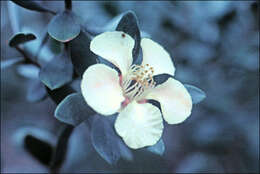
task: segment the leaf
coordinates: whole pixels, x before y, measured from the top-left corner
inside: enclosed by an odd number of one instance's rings
[[[121,155],[120,156],[120,151],[117,147],[116,135],[114,131],[111,127],[111,125],[106,121],[102,121],[106,119],[105,117],[101,119],[101,116],[97,116],[97,115],[94,117],[98,117],[93,122],[92,128],[91,131],[91,137],[92,143],[95,149],[100,155],[100,156],[110,164],[115,164],[119,159]]]
[[[9,67],[20,62],[24,61],[25,60],[21,57],[16,57],[18,58],[9,59],[1,61],[0,65],[1,63],[1,69],[4,69]]]
[[[58,14],[54,17],[52,19],[48,25],[48,32],[51,37],[61,42],[67,42],[73,39],[79,35],[80,31],[80,27],[79,22],[78,24],[75,14],[71,11],[67,11],[67,10],[63,12]]]
[[[122,141],[120,137],[116,134],[114,129],[113,126],[113,122],[107,117],[99,115],[95,115],[93,123],[92,122],[91,137],[92,143],[95,149],[103,159],[111,165],[116,164],[118,160],[122,157],[126,159],[131,160],[133,159],[133,156],[131,152]]]
[[[36,36],[34,34],[30,33],[27,34],[23,33],[18,33],[13,36],[12,37],[9,41],[9,46],[11,47],[15,47],[19,45],[20,44],[31,41],[36,39]]]
[[[193,104],[197,104],[204,100],[206,97],[206,96],[205,92],[198,88],[194,86],[188,84],[184,84],[184,85],[188,91],[191,96]]]
[[[38,69],[40,68],[36,66],[31,64],[22,64],[17,66],[17,70],[18,74],[26,78],[33,79],[38,79],[40,69]]]
[[[151,152],[157,155],[158,155],[162,156],[165,150],[165,147],[164,143],[162,139],[161,139],[154,145],[146,148],[146,149]]]
[[[20,6],[27,9],[40,12],[48,12],[52,14],[55,14],[55,12],[53,12],[53,11],[41,6],[36,0],[11,0],[11,1]]]
[[[49,38],[49,36],[47,32],[43,35],[45,36],[43,38],[40,42],[40,44],[38,48],[34,57],[34,60],[38,60],[38,56],[40,53],[43,47],[47,42]]]
[[[138,58],[139,54],[140,46],[141,37],[140,34],[139,25],[137,19],[137,18],[134,12],[130,11],[129,11],[124,14],[123,15],[118,25],[117,26],[116,31],[122,31],[128,34],[135,40],[135,44],[134,48],[132,52],[133,53],[133,57],[134,63],[137,58]]]
[[[94,64],[97,63],[97,56],[93,53],[90,50],[90,43],[91,39],[90,38],[85,32],[81,31],[78,37],[73,40],[70,42],[71,46],[71,58],[73,66],[74,66],[75,70],[79,76],[83,76],[82,75],[84,72],[89,66]]]
[[[39,74],[39,77],[42,82],[49,88],[52,90],[55,89],[59,88],[64,85],[68,83],[72,80],[73,74],[73,67],[69,56],[70,56],[68,52],[66,51],[63,52],[63,53],[56,57],[55,57],[42,68]]]
[[[65,123],[70,124],[75,126],[86,120],[89,116],[94,114],[95,112],[88,106],[83,97],[80,93],[73,93],[66,97],[57,107],[55,111],[55,117],[59,120]]]
[[[41,82],[37,80],[32,83],[28,89],[27,93],[27,97],[26,95],[28,101],[33,102],[37,102],[43,100],[46,96],[47,95],[45,87]]]

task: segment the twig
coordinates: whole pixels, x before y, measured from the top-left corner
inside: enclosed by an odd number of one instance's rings
[[[65,0],[65,9],[68,10],[72,10],[72,0]]]
[[[25,51],[20,48],[21,47],[16,46],[15,49],[22,54],[25,60],[25,62],[32,64],[40,68],[42,66],[37,62],[33,61],[27,54]]]
[[[67,148],[69,139],[73,131],[74,127],[75,126],[69,125],[65,125],[59,137],[56,149],[55,148],[55,152],[51,162],[50,171],[52,173],[59,173],[60,168],[66,157]]]

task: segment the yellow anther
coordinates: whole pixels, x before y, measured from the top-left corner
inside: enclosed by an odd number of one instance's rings
[[[153,88],[155,85],[154,81],[152,77],[154,71],[152,66],[151,68],[149,64],[144,64],[146,65],[132,65],[127,75],[124,77],[123,82],[123,87],[125,96],[126,96],[131,100],[137,100],[140,95],[146,90],[150,88]]]

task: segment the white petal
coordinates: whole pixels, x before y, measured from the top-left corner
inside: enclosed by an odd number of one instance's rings
[[[109,115],[113,114],[119,110],[121,106],[121,102],[125,101],[124,100],[124,97],[122,91],[122,89],[119,84],[119,77],[117,71],[105,65],[101,64],[97,64],[91,66],[84,72],[83,77],[81,84],[81,89],[83,96],[88,104],[89,105],[97,112],[103,115]]]
[[[95,37],[91,42],[90,47],[91,51],[116,65],[121,71],[123,75],[126,74],[126,73],[131,65],[133,60],[132,56],[132,52],[135,43],[133,38],[127,34],[123,32],[119,31],[115,31],[111,32],[105,32]]]
[[[163,129],[163,122],[161,114],[159,109],[151,104],[150,103],[140,104],[136,103],[138,102],[133,101],[125,108],[119,114],[115,123],[115,127],[116,131],[123,139],[126,144],[131,148],[135,149],[153,145],[159,140],[162,135]]]
[[[141,44],[143,55],[143,61],[142,63],[143,65],[148,64],[154,68],[154,75],[166,73],[167,74],[174,75],[175,71],[175,68],[170,56],[168,52],[161,46],[157,43],[148,38],[144,38],[141,40]]]
[[[162,84],[157,86],[156,88],[151,90],[151,92],[144,98],[148,99],[152,99],[156,100],[160,103],[164,119],[170,124],[175,124],[183,122],[191,114],[192,104],[192,100],[190,95],[182,83],[172,78],[169,78],[166,82]]]

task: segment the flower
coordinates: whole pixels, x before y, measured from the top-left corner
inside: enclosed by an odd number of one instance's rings
[[[91,107],[97,112],[105,116],[111,115],[119,111],[119,113],[114,126],[117,133],[129,147],[135,149],[153,145],[161,138],[163,130],[163,117],[166,122],[170,124],[175,124],[183,122],[191,113],[192,105],[191,97],[182,83],[172,78],[170,78],[162,84],[156,86],[153,76],[160,74],[168,74],[174,77],[175,68],[170,56],[165,49],[150,39],[144,37],[141,41],[141,45],[143,56],[143,61],[141,65],[132,64],[133,62],[132,52],[135,42],[133,38],[124,32],[115,31],[113,32],[106,32],[97,36],[91,41],[90,48],[91,51],[112,63],[120,69],[121,73],[118,73],[115,69],[103,64],[96,64],[91,66],[84,72],[81,84],[81,88],[83,96],[87,103]],[[152,99],[159,102],[161,107],[161,111],[155,106],[146,101]]]

